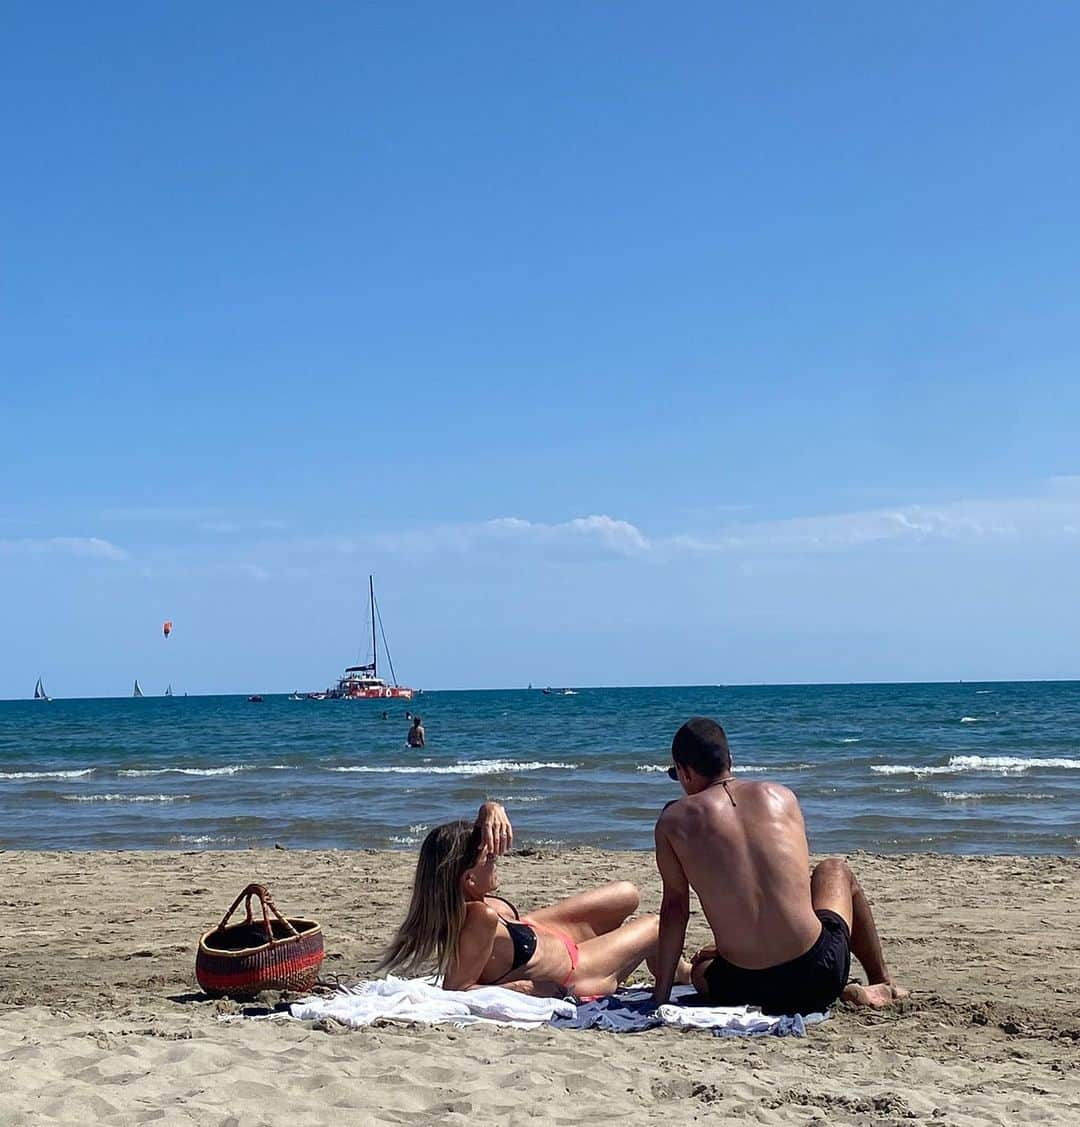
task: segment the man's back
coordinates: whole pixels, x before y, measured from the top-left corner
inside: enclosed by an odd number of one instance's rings
[[[808,847],[802,815],[794,794],[780,784],[730,779],[669,804],[656,827],[675,853],[691,886],[698,896],[711,927],[719,954],[734,965],[751,969],[769,967],[799,957],[815,942],[822,928],[811,903]]]

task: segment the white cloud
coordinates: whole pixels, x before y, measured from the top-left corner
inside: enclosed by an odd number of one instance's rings
[[[652,545],[646,536],[630,522],[605,515],[592,515],[555,523],[544,523],[511,516],[494,518],[487,521],[445,525],[376,534],[370,538],[371,544],[381,550],[407,553],[449,551],[461,553],[492,548],[531,547],[561,555],[582,553],[621,556],[641,555],[651,550]],[[339,551],[354,552],[364,544],[352,542],[318,541]]]
[[[605,515],[591,515],[553,524],[538,523],[514,517],[497,518],[473,528],[480,535],[489,535],[496,538],[524,541],[539,544],[592,543],[619,555],[636,555],[649,551],[653,545],[633,523]]]
[[[129,558],[125,551],[107,540],[95,537],[58,537],[47,538],[29,538],[0,540],[0,555],[32,555],[52,553],[72,555],[77,557],[115,560],[119,561]]]
[[[958,501],[934,506],[914,505],[728,525],[711,534],[674,537],[671,542],[677,548],[703,552],[844,550],[889,543],[978,542],[1023,538],[1047,540],[1061,537],[1080,517],[1080,494],[1074,497],[1058,496],[992,500]]]
[[[554,523],[535,522],[519,517],[501,517],[490,520],[383,533],[350,541],[308,541],[310,549],[318,545],[351,554],[371,546],[391,552],[467,552],[512,545],[558,556],[574,554],[665,559],[680,553],[780,554],[847,551],[894,545],[931,545],[937,543],[986,544],[1011,541],[1073,542],[1080,523],[1080,492],[1061,491],[1056,479],[1046,496],[1005,499],[962,500],[934,505],[915,504],[749,522],[719,520],[711,528],[667,536],[653,537],[631,522],[607,515],[591,515]]]

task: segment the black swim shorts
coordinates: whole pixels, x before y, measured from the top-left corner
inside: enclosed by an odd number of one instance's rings
[[[708,1004],[718,1006],[757,1005],[767,1014],[807,1014],[825,1011],[839,996],[847,982],[850,969],[850,933],[846,921],[834,912],[822,909],[815,912],[822,924],[821,935],[808,951],[791,961],[767,968],[754,970],[738,967],[717,956],[705,972]]]

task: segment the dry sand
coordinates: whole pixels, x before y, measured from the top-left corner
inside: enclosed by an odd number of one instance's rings
[[[274,1125],[401,1123],[477,1124],[682,1123],[747,1119],[767,1123],[893,1124],[1080,1123],[1080,858],[850,857],[875,907],[894,973],[915,992],[902,1008],[880,1014],[843,1008],[804,1038],[718,1039],[696,1031],[657,1030],[635,1035],[386,1026],[355,1031],[275,1021],[220,1023],[238,1004],[204,999],[193,981],[193,945],[248,880],[265,881],[287,914],[315,916],[327,932],[324,976],[363,977],[403,911],[415,858],[394,853],[249,851],[222,853],[0,853],[0,1123]],[[655,909],[660,891],[650,855],[579,850],[513,855],[502,863],[502,890],[524,907],[535,907],[593,882],[626,877],[642,886],[644,907]],[[704,940],[700,914],[693,915],[689,942]]]

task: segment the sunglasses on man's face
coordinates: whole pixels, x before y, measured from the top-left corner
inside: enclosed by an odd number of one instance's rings
[[[677,781],[678,777],[677,768],[674,766],[672,766],[667,769],[667,774],[669,778],[673,781]]]

